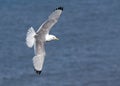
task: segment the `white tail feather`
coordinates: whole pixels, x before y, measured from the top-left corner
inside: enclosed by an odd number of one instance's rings
[[[35,40],[34,36],[35,36],[36,33],[35,32],[32,26],[30,29],[29,28],[26,36],[26,42],[27,46],[31,48],[34,44]]]

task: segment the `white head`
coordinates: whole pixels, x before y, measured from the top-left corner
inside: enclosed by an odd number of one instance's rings
[[[57,40],[59,40],[56,36],[52,35],[46,35],[45,39],[46,37],[46,41]]]

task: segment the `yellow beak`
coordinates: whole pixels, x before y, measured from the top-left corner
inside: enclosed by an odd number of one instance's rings
[[[59,40],[59,37],[58,39],[57,36],[55,40]]]

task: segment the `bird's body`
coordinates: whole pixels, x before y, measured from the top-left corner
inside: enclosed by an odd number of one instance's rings
[[[40,74],[41,73],[44,61],[44,58],[46,54],[45,51],[44,45],[46,41],[57,40],[59,39],[55,36],[54,35],[50,35],[49,32],[50,30],[57,21],[59,18],[63,10],[63,9],[62,7],[58,7],[48,18],[40,27],[35,33],[34,29],[32,27],[28,30],[26,39],[26,43],[28,47],[30,47],[34,46],[35,56],[33,58],[33,65],[35,70],[37,74]]]

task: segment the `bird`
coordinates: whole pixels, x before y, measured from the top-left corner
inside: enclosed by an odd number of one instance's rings
[[[46,56],[45,47],[45,43],[53,40],[59,40],[55,35],[49,34],[51,29],[57,22],[63,11],[63,7],[57,7],[48,17],[48,19],[44,22],[43,23],[35,33],[35,31],[33,27],[30,27],[27,32],[26,37],[26,43],[29,48],[32,48],[34,45],[34,49],[35,55],[32,60],[33,62],[33,66],[36,73],[40,75],[42,71],[43,66],[45,57]]]

